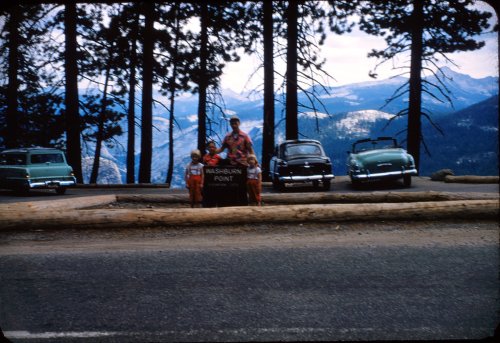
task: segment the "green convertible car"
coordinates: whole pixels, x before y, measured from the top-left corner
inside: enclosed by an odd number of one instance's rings
[[[398,146],[396,139],[389,137],[380,137],[376,139],[365,139],[357,141],[353,144],[347,160],[348,171],[352,184],[355,186],[365,182],[387,180],[392,180],[403,179],[404,185],[408,187],[411,186],[411,177],[417,174],[414,158],[402,148]]]
[[[67,187],[71,187],[76,185],[76,180],[73,174],[72,167],[68,165],[63,151],[51,148],[19,148],[0,151],[0,188],[11,189],[18,192],[25,193],[32,189],[54,189],[57,194],[64,194]]]

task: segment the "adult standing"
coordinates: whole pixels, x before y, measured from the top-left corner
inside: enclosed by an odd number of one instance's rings
[[[230,132],[225,136],[221,146],[217,151],[218,154],[226,149],[228,150],[227,155],[230,161],[231,165],[238,166],[248,166],[247,159],[248,155],[254,154],[253,143],[249,135],[244,132],[240,130],[240,119],[236,116],[232,116],[230,119],[230,125],[232,129],[232,132]]]

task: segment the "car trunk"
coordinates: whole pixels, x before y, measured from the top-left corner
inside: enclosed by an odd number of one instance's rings
[[[406,165],[406,159],[401,149],[393,149],[391,150],[376,150],[364,152],[359,154],[361,160],[365,169],[369,169],[371,173],[380,172],[399,170]]]
[[[303,158],[296,158],[288,161],[288,166],[287,170],[290,175],[300,175],[304,176],[315,175],[330,174],[331,172],[325,164],[326,159],[318,157],[312,157],[308,156]]]

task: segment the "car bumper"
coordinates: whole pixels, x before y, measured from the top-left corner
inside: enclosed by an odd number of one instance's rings
[[[71,187],[76,185],[76,179],[74,178],[71,180],[47,180],[43,181],[37,180],[26,180],[28,181],[28,185],[30,189],[39,188],[50,188],[67,187]]]
[[[321,181],[328,181],[334,179],[334,175],[332,174],[328,174],[324,175],[319,175],[299,176],[301,175],[293,176],[280,176],[279,179],[282,182],[300,182]]]
[[[355,174],[351,173],[351,180],[365,181],[372,180],[391,179],[395,179],[403,177],[406,175],[410,176],[414,176],[418,174],[416,169],[407,169],[409,170],[395,171],[384,172],[376,173],[371,173]]]

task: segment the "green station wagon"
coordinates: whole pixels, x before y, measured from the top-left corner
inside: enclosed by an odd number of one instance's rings
[[[398,146],[396,139],[389,137],[380,137],[376,139],[365,139],[356,141],[353,145],[347,160],[348,173],[354,187],[361,183],[374,181],[403,179],[404,185],[407,187],[411,186],[411,177],[417,174],[414,158],[402,148]]]
[[[64,194],[67,187],[75,186],[76,182],[73,172],[72,167],[68,165],[63,151],[51,148],[17,148],[0,151],[0,188],[10,189],[20,192],[27,192],[31,189],[54,189],[57,194]]]

